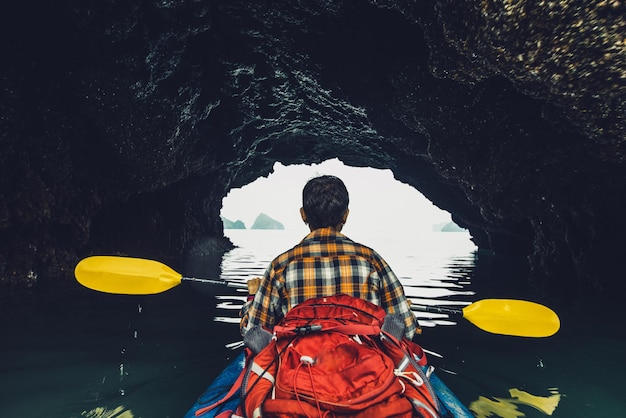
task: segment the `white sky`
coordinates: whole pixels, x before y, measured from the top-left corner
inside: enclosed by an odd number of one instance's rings
[[[319,164],[285,166],[278,162],[274,166],[274,172],[267,177],[262,177],[239,189],[232,189],[224,199],[221,215],[231,221],[242,220],[247,228],[251,227],[259,213],[263,213],[280,222],[288,229],[299,229],[307,231],[300,217],[299,210],[302,205],[301,198],[302,190],[307,181],[313,177],[324,174],[335,175],[343,180],[349,192],[350,202],[349,206],[350,212],[345,228],[349,230],[380,228],[395,230],[409,228],[419,230],[432,231],[433,225],[452,221],[449,213],[438,208],[414,188],[394,179],[391,170],[383,170],[345,166],[339,159],[332,159]]]

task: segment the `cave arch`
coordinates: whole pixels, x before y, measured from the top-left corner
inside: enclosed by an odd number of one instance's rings
[[[16,5],[7,30],[26,35],[11,37],[3,48],[6,65],[0,70],[6,87],[0,101],[2,128],[0,162],[0,283],[44,288],[71,283],[73,267],[80,258],[90,254],[130,254],[175,261],[201,236],[222,237],[221,201],[228,191],[269,173],[277,160],[286,164],[315,163],[339,156],[347,165],[391,169],[399,181],[410,184],[469,230],[480,249],[527,257],[537,280],[549,283],[555,296],[566,283],[583,297],[589,294],[617,295],[623,293],[621,247],[614,237],[626,234],[622,213],[626,197],[623,55],[616,48],[622,15],[608,10],[601,14],[577,4],[511,10],[477,10],[471,2],[431,2],[417,7],[399,2],[283,2],[280,8],[234,0],[210,4],[181,2],[122,4],[87,2],[29,9]],[[63,31],[37,32],[63,21]],[[525,27],[529,37],[520,37],[516,28]],[[554,31],[573,27],[557,38]]]

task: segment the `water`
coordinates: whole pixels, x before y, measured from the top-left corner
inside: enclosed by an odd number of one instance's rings
[[[102,294],[77,287],[60,293],[38,297],[26,306],[4,309],[0,324],[0,417],[180,418],[233,355],[240,340],[236,316],[245,294],[215,286],[185,284],[157,296],[128,296]],[[463,319],[418,313],[424,332],[418,341],[431,353],[429,357],[441,376],[466,405],[472,405],[478,416],[529,417],[620,417],[626,408],[621,391],[626,343],[619,318],[607,316],[601,307],[586,307],[579,316],[559,311],[564,330],[550,338],[525,338],[495,335],[482,331]],[[463,305],[483,298],[498,297],[536,300],[539,294],[526,282],[527,270],[522,260],[477,253],[465,233],[434,233],[415,231],[345,231],[349,236],[378,250],[400,277],[411,300],[417,304]],[[224,255],[221,277],[240,282],[261,274],[270,259],[302,238],[306,231],[229,231],[232,241],[241,246]],[[218,273],[201,257],[186,264],[184,274],[210,278]],[[540,409],[528,405],[543,403]]]

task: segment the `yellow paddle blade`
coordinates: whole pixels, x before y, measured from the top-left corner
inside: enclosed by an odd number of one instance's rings
[[[485,331],[497,334],[530,337],[547,337],[555,334],[560,329],[560,320],[556,313],[547,307],[533,302],[507,299],[486,299],[475,302],[462,309],[463,317]]]
[[[93,256],[80,260],[75,269],[75,276],[78,282],[88,288],[102,292],[118,294],[141,295],[161,293],[181,284],[182,275],[178,273],[166,265],[156,261],[137,258],[110,256]]]

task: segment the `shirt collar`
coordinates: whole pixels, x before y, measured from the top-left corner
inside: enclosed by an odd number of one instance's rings
[[[346,238],[346,236],[337,231],[331,227],[326,227],[322,228],[319,228],[312,231],[303,239],[303,241],[312,240],[327,240],[335,238]]]

